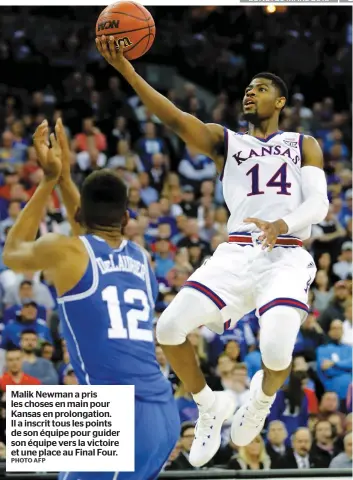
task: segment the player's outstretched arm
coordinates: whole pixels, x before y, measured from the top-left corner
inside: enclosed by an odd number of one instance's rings
[[[171,102],[152,87],[140,76],[135,71],[132,65],[124,56],[122,46],[117,50],[114,37],[107,38],[103,36],[96,39],[96,44],[99,51],[102,55],[114,68],[120,72],[132,87],[150,112],[156,115],[161,121],[175,132],[186,144],[191,146],[214,160],[219,172],[222,170],[223,162],[218,153],[220,147],[224,141],[224,130],[222,126],[215,124],[205,124],[195,117],[180,110]]]
[[[64,236],[55,234],[48,234],[36,241],[35,240],[43,214],[43,209],[47,202],[61,174],[61,150],[54,134],[50,134],[51,149],[48,145],[48,125],[45,120],[37,129],[33,138],[36,151],[40,152],[41,166],[44,172],[44,178],[8,233],[3,252],[3,260],[6,266],[17,272],[42,270],[49,269],[58,263],[66,251],[63,247],[65,242],[74,240]]]
[[[71,153],[69,143],[62,120],[58,118],[56,133],[57,131],[58,140],[62,154],[61,153],[62,164],[61,175],[59,181],[59,186],[66,211],[73,235],[76,236],[83,234],[83,230],[80,224],[75,219],[76,213],[81,204],[80,195],[77,187],[71,177],[70,167]]]

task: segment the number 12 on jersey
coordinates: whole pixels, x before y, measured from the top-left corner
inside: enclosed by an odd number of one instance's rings
[[[102,292],[102,298],[107,304],[108,312],[110,320],[110,327],[108,330],[108,339],[126,339],[153,342],[153,333],[151,330],[139,328],[139,322],[148,322],[150,318],[150,307],[146,293],[142,290],[138,289],[127,289],[123,294],[125,304],[132,305],[139,301],[142,305],[142,309],[132,307],[127,310],[126,317],[126,327],[124,326],[123,315],[119,299],[117,286],[107,286]]]
[[[267,183],[266,187],[279,189],[276,193],[279,195],[291,195],[288,189],[291,187],[291,183],[287,183],[287,165],[285,162],[275,173]],[[246,195],[250,196],[261,195],[266,192],[260,190],[260,166],[261,165],[257,164],[249,170],[246,174],[247,176],[251,176],[251,192]]]

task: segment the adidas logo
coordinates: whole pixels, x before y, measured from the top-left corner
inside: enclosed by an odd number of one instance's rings
[[[307,266],[307,268],[310,268],[315,267],[315,266],[314,262],[310,262]]]

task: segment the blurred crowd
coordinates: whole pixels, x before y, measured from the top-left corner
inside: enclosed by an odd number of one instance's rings
[[[203,263],[227,237],[228,212],[214,165],[210,159],[187,147],[132,95],[111,68],[103,84],[101,76],[75,68],[68,61],[62,63],[64,79],[60,88],[55,86],[55,78],[41,89],[15,89],[11,83],[0,86],[0,238],[2,246],[9,230],[43,177],[30,139],[36,127],[45,117],[52,126],[59,116],[63,118],[72,147],[72,176],[79,187],[91,171],[105,167],[115,170],[128,186],[130,220],[124,232],[125,236],[148,250],[159,284],[159,297],[156,304],[155,321],[175,296],[191,273]],[[300,24],[302,10],[294,8],[292,38],[311,41],[319,55],[328,55],[319,71],[328,72],[320,99],[308,87],[318,66],[313,63],[311,73],[296,70],[286,63],[277,72],[290,79],[291,95],[281,118],[280,129],[314,135],[322,146],[329,189],[330,207],[326,220],[312,228],[312,236],[305,244],[317,263],[318,271],[310,292],[310,312],[298,335],[292,374],[276,398],[262,436],[240,450],[230,440],[229,424],[223,428],[221,449],[208,467],[219,466],[241,470],[280,468],[335,468],[352,466],[352,193],[350,94],[343,81],[350,72],[343,63],[333,71],[332,61],[350,49],[349,21],[344,30],[340,13],[326,13],[325,21],[333,27],[328,34],[336,48],[327,53],[322,35],[321,12],[309,36],[306,15]],[[76,385],[77,381],[60,331],[56,295],[50,278],[41,271],[19,275],[6,268],[0,261],[1,340],[0,347],[0,391],[5,392],[6,386],[15,384]],[[259,347],[259,323],[254,311],[249,314],[219,337],[203,327],[189,335],[202,369],[212,389],[232,391],[240,407],[249,396],[249,381],[261,365]],[[217,122],[237,131],[247,131],[241,112],[241,89],[245,87],[253,68],[263,70],[260,53],[273,47],[267,36],[279,17],[265,15],[255,6],[253,51],[241,63],[240,40],[214,32],[233,53],[226,58],[243,73],[236,79],[239,90],[223,89],[219,91],[211,108],[206,106],[193,83],[186,83],[182,92],[165,92],[176,105],[207,122]],[[180,440],[165,468],[169,470],[192,469],[188,457],[198,412],[197,407],[168,364],[161,348],[156,343],[156,355],[162,371],[174,389],[180,415],[181,429]],[[50,62],[61,57],[52,43],[41,43],[30,30],[15,30],[11,22],[6,24],[0,44],[0,60],[35,65],[37,54],[50,56]],[[186,13],[168,14],[161,26],[161,38],[156,40],[155,50],[162,53],[165,28],[173,22],[183,26],[186,16],[204,28],[204,42],[212,33],[216,20],[207,29],[207,21],[222,14],[222,10],[186,9]],[[55,190],[44,209],[38,237],[48,232],[71,234],[59,191]],[[5,426],[6,403],[2,393],[0,424],[0,458],[5,456],[6,435]],[[81,7],[82,14],[53,32],[74,31],[75,21],[92,23],[92,12]],[[202,67],[201,52],[188,56],[191,77]],[[16,11],[10,6],[5,14],[26,17],[26,25],[33,25],[37,10],[27,17],[28,9]],[[245,15],[249,19],[248,9],[236,8],[231,11],[235,21]],[[62,52],[68,56],[76,38],[68,36]],[[57,20],[50,17],[39,34],[50,37],[47,27]],[[100,61],[91,44],[92,62]],[[181,49],[185,47],[187,35],[180,40]],[[254,58],[254,65],[248,68],[249,58]],[[277,24],[288,22],[287,14]],[[344,92],[333,89],[342,84]]]

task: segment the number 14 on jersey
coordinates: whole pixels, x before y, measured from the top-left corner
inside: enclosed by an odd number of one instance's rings
[[[283,162],[283,164],[266,183],[265,187],[270,188],[278,188],[277,195],[291,195],[290,191],[291,183],[287,183],[287,164]],[[246,196],[252,196],[265,194],[265,191],[260,189],[263,188],[260,165],[258,163],[245,174],[250,177],[251,181],[251,190]],[[266,180],[264,178],[264,183]]]

